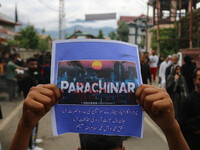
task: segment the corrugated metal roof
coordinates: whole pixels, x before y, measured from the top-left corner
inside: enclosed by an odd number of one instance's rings
[[[16,23],[15,21],[16,20],[2,13],[0,13],[0,22],[3,22],[9,24],[17,25],[21,25],[21,23],[19,22]]]

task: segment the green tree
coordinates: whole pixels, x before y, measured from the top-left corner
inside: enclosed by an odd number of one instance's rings
[[[177,40],[172,40],[177,38],[177,34],[175,29],[173,28],[163,28],[165,29],[160,29],[160,53],[163,54],[167,54],[165,55],[176,53],[179,51],[178,42]],[[152,30],[153,33],[151,39],[151,48],[156,50],[157,48],[157,37],[156,39],[157,34],[157,30]]]
[[[28,25],[27,27],[23,28],[21,28],[19,32],[21,36],[16,37],[17,40],[19,40],[20,46],[20,47],[30,49],[28,48],[33,49],[37,49],[38,47],[39,42],[40,38],[39,38],[38,34],[33,25]]]
[[[116,32],[115,31],[111,31],[108,35],[112,40],[118,40],[118,36]]]
[[[117,33],[118,33],[119,40],[126,42],[128,42],[129,31],[129,27],[128,26],[124,20],[122,20],[122,21],[119,25],[117,29]]]
[[[49,43],[51,39],[49,35],[48,37],[44,38],[40,38],[38,45],[38,49],[41,51],[45,51],[49,49],[50,49],[49,44]]]
[[[99,30],[98,39],[104,39],[104,36],[102,30],[101,29]]]
[[[9,40],[5,42],[10,46],[19,46],[19,41],[15,40]]]
[[[45,32],[45,28],[43,27],[41,32],[44,34]]]

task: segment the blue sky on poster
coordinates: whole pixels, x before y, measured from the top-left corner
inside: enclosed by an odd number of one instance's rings
[[[121,15],[130,16],[138,16],[142,14],[147,14],[147,8],[146,4],[148,0],[110,0],[112,1],[104,0],[65,0],[65,16],[63,28],[69,27],[75,25],[80,25],[93,27],[97,27],[97,28],[106,26],[110,26],[116,28],[117,26],[117,21]],[[14,18],[15,8],[15,3],[17,3],[18,15],[18,19],[23,23],[29,23],[33,24],[36,28],[41,28],[45,27],[46,30],[58,30],[58,14],[59,0],[1,0],[0,5],[1,3],[0,13],[3,13],[13,18]],[[84,22],[85,14],[108,13],[112,12],[117,12],[117,19],[111,20],[102,21]],[[152,17],[152,8],[150,7],[149,13]]]

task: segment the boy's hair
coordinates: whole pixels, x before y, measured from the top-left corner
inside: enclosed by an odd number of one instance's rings
[[[200,67],[198,68],[196,68],[193,73],[193,78],[194,80],[197,76],[197,72],[200,71]]]
[[[35,58],[32,57],[27,59],[27,64],[30,62],[35,61],[39,61]]]
[[[13,53],[15,54],[10,55],[10,59],[13,60],[19,55],[17,53]]]
[[[116,148],[122,148],[123,144],[123,138],[119,136],[115,136],[99,135],[94,135],[84,134],[80,134],[79,137],[80,137],[81,149],[84,150],[106,150]]]

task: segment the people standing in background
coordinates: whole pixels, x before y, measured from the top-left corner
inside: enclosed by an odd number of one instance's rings
[[[15,99],[16,83],[16,69],[19,69],[24,70],[24,68],[19,66],[15,64],[17,62],[18,56],[17,54],[13,54],[11,57],[11,61],[8,62],[6,70],[7,71],[7,75],[6,77],[7,81],[7,85],[9,89],[8,92],[9,97],[9,101],[14,101]]]
[[[166,57],[165,58],[165,59],[161,64],[159,68],[159,76],[161,80],[161,88],[167,89],[166,88],[166,80],[165,75],[166,69],[169,65],[168,59],[169,60],[168,56]]]
[[[197,68],[194,72],[193,77],[193,81],[195,86],[195,90],[185,99],[182,101],[181,102],[181,107],[180,111],[181,111],[180,119],[179,123],[184,136],[191,150],[199,150],[200,148],[200,68]]]
[[[192,65],[192,60],[191,62],[192,58],[188,55],[187,54],[184,58],[184,60],[185,64],[182,65],[181,72],[185,79],[186,80],[189,92],[190,93],[192,93],[193,92],[195,88],[193,80],[193,76],[192,71],[193,73],[195,69],[193,63]]]
[[[152,76],[153,74],[153,81],[157,80],[156,79],[157,71],[158,57],[155,53],[154,49],[153,51],[152,49],[152,55],[149,57],[150,61],[150,71]]]
[[[148,84],[148,79],[149,81],[149,83],[152,84],[152,82],[150,70],[149,66],[146,62],[145,64],[145,57],[146,57],[143,53],[140,57],[140,61],[141,69],[142,80],[144,84]]]
[[[172,73],[178,64],[178,56],[175,54],[173,54],[171,58],[172,64],[167,67],[165,75],[166,79],[166,84],[168,81],[167,80],[169,75]]]
[[[175,115],[176,120],[179,120],[180,116],[180,110],[181,100],[186,97],[187,97],[189,93],[188,91],[186,82],[184,78],[181,74],[181,68],[178,64],[175,69],[173,71],[168,77],[166,87],[166,89],[172,100],[174,105]]]

